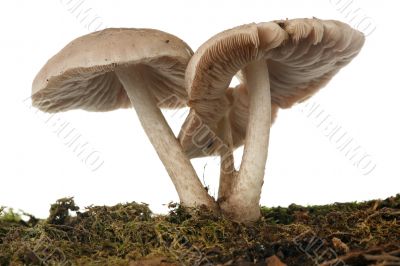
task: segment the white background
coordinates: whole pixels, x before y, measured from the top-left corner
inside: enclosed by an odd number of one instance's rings
[[[184,40],[195,50],[211,36],[225,29],[247,23],[299,17],[313,17],[341,20],[365,32],[368,36],[362,52],[309,102],[318,105],[322,115],[339,126],[366,157],[376,168],[369,175],[326,136],[323,126],[318,126],[321,117],[307,117],[307,106],[300,105],[290,110],[281,110],[271,132],[270,147],[261,204],[270,206],[287,205],[293,202],[300,204],[316,204],[384,198],[400,192],[399,147],[399,66],[398,1],[325,0],[305,1],[173,1],[124,1],[56,0],[28,1],[3,1],[0,5],[1,32],[0,37],[1,78],[0,101],[1,128],[0,133],[0,205],[23,209],[40,217],[47,216],[50,203],[61,197],[74,196],[77,203],[82,207],[92,204],[113,204],[130,201],[147,202],[156,213],[167,211],[164,204],[178,199],[172,183],[143,131],[133,109],[104,113],[91,113],[78,110],[59,114],[54,118],[30,108],[31,83],[36,74],[49,58],[76,37],[89,33],[99,27],[142,27],[159,29],[176,35]],[[85,158],[80,158],[55,132],[58,123],[68,123],[69,129],[73,129],[104,164],[96,172]],[[217,195],[218,159],[192,160],[201,179],[203,175],[212,195]],[[167,112],[166,116],[176,134],[184,118],[184,111],[179,114]],[[236,155],[239,164],[241,150]]]

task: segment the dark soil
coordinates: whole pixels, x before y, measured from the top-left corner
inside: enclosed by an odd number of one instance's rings
[[[400,194],[391,198],[360,203],[336,203],[331,205],[302,207],[297,205],[291,205],[287,208],[270,208],[262,207],[262,220],[250,226],[241,225],[221,218],[203,209],[187,209],[172,203],[169,215],[153,215],[146,204],[130,203],[109,207],[103,206],[91,206],[81,211],[71,198],[61,199],[51,206],[50,214],[47,220],[40,220],[28,215],[29,220],[20,218],[28,214],[18,214],[9,209],[0,208],[0,265],[176,265],[284,265],[349,265],[400,265]]]

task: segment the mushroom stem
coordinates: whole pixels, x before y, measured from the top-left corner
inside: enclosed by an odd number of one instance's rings
[[[215,210],[216,206],[215,202],[202,185],[194,169],[189,160],[182,150],[180,145],[166,121],[149,90],[145,81],[145,70],[138,66],[129,66],[131,67],[119,68],[115,72],[125,89],[143,127],[147,135],[164,165],[176,189],[182,204],[186,206],[193,207],[201,205],[205,205]]]
[[[227,115],[222,119],[221,124],[223,135],[223,143],[224,147],[220,153],[220,178],[218,194],[218,198],[217,202],[221,202],[227,199],[231,193],[232,185],[234,178],[235,173],[233,151],[233,146],[232,133],[231,126]]]
[[[265,60],[259,60],[251,63],[244,68],[243,73],[249,92],[249,118],[243,156],[240,169],[238,175],[232,188],[232,193],[227,201],[221,205],[223,212],[234,220],[241,222],[249,222],[256,221],[260,216],[260,211],[259,204],[263,182],[268,150],[269,133],[271,122],[271,102],[269,78],[267,64]]]

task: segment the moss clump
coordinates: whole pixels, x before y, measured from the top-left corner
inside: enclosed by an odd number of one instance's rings
[[[6,209],[5,207],[1,207],[0,210],[0,221],[7,223],[19,223],[22,219],[20,214],[16,212],[15,212],[13,208],[11,208],[7,210]]]
[[[110,207],[104,206],[91,206],[82,211],[75,204],[72,198],[61,199],[52,205],[48,219],[39,221],[32,216],[27,223],[14,211],[0,208],[0,265],[218,265],[265,265],[266,259],[274,255],[288,265],[313,265],[317,264],[330,265],[400,265],[400,195],[382,201],[378,200],[360,203],[340,203],[324,206],[313,206],[305,207],[291,204],[288,208],[271,208],[261,207],[262,219],[248,227],[222,218],[204,209],[190,209],[171,203],[169,215],[154,215],[146,205],[133,202]]]

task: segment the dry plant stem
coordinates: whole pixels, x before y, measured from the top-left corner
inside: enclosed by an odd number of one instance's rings
[[[235,173],[233,151],[233,144],[231,126],[229,120],[226,114],[222,121],[222,125],[224,146],[220,155],[220,178],[218,194],[218,202],[222,202],[231,194],[231,190],[234,179]]]
[[[251,62],[244,70],[244,76],[248,87],[250,100],[249,115],[249,119],[247,127],[247,133],[241,165],[238,175],[232,189],[232,193],[227,202],[221,206],[223,212],[235,220],[241,222],[249,222],[256,221],[260,216],[260,211],[259,204],[267,157],[268,149],[269,133],[271,122],[271,101],[269,79],[267,64],[265,60]]]
[[[154,100],[146,85],[145,76],[146,71],[138,66],[116,69],[116,74],[123,85],[126,91],[142,125],[145,131],[156,151],[159,157],[163,163],[177,191],[182,204],[186,206],[192,207],[201,205],[205,205],[212,209],[215,209],[215,202],[211,196],[206,191],[199,180],[195,171],[189,160],[182,150],[180,145],[166,121],[160,110]]]

